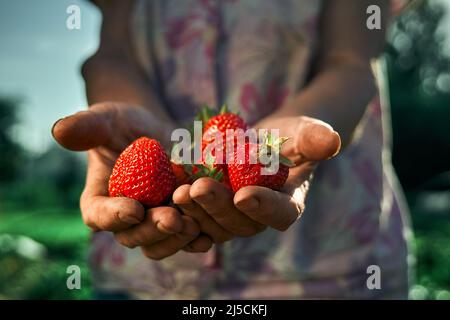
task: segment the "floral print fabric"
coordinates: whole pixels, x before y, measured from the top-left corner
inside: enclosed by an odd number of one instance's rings
[[[179,253],[161,261],[148,260],[136,249],[128,249],[117,244],[110,233],[95,233],[92,241],[91,262],[95,286],[101,290],[125,291],[138,298],[172,299],[213,298],[405,298],[407,294],[407,238],[409,233],[407,216],[397,189],[389,157],[389,146],[383,132],[384,107],[377,96],[367,108],[365,115],[358,126],[354,140],[339,156],[320,165],[316,171],[303,216],[284,233],[269,229],[253,238],[237,238],[204,254]],[[321,2],[316,0],[225,0],[143,1],[137,2],[131,30],[137,60],[147,76],[153,90],[158,93],[170,113],[181,122],[189,122],[202,104],[218,106],[225,102],[240,112],[249,123],[253,123],[272,112],[285,101],[301,90],[307,80],[310,62],[314,56]],[[382,269],[382,290],[368,290],[366,283],[368,276],[367,267],[374,264]]]

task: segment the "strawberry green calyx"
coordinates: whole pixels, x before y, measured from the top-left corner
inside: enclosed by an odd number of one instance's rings
[[[287,137],[275,137],[269,133],[266,133],[263,144],[261,144],[258,151],[259,157],[263,155],[268,155],[272,157],[275,155],[278,155],[279,161],[282,164],[288,167],[292,167],[296,165],[285,156],[281,155],[281,149],[283,144],[291,138]]]
[[[224,174],[222,170],[222,169],[201,164],[195,164],[193,165],[186,165],[187,169],[186,169],[191,175],[193,181],[203,177],[208,177],[213,179],[219,182],[222,182]]]
[[[230,111],[227,104],[225,102],[218,111],[208,106],[207,104],[203,105],[196,117],[195,119],[203,122],[203,124],[206,124],[212,117],[229,113],[239,114],[239,112],[230,112]]]
[[[199,170],[195,173],[199,175],[195,178],[204,177],[209,177],[221,182],[224,174],[221,166],[217,166],[215,157],[213,156],[211,152],[206,152],[204,163],[200,164],[196,164],[195,167]]]
[[[216,111],[215,113],[208,105],[204,105],[200,110],[196,118],[196,120],[200,120],[204,124],[212,117],[216,115]]]
[[[219,114],[224,114],[229,112],[228,108],[226,103],[224,103],[220,109],[219,112]]]
[[[281,155],[280,154],[279,159],[280,163],[290,168],[290,167],[294,167],[295,165],[292,161],[285,157]]]
[[[213,169],[209,171],[208,177],[209,177],[220,182],[222,181],[223,177],[224,174],[222,170],[216,167],[213,168]]]

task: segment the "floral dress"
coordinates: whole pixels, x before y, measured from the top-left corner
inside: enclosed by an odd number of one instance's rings
[[[304,215],[285,232],[269,229],[251,238],[237,238],[202,254],[180,252],[161,261],[153,261],[144,257],[138,249],[128,249],[116,243],[110,233],[102,232],[93,235],[90,257],[94,286],[104,292],[124,291],[134,298],[162,299],[283,298],[406,298],[408,285],[408,218],[390,161],[389,141],[385,105],[378,96],[368,105],[351,144],[335,158],[319,165],[308,196]],[[318,35],[318,18],[322,4],[317,0],[226,0],[222,1],[204,0],[138,0],[131,21],[131,35],[136,59],[170,114],[179,121],[189,123],[201,105],[219,106],[225,102],[237,110],[249,123],[253,123],[272,112],[305,86]],[[372,265],[380,267],[381,289],[369,289],[367,282],[371,274],[367,268]]]

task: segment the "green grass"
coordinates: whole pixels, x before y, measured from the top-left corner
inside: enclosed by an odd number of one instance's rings
[[[450,217],[447,215],[433,215],[418,213],[413,211],[412,218],[415,236],[415,244],[417,264],[416,273],[417,280],[411,291],[412,298],[421,299],[450,299]]]
[[[82,223],[78,210],[39,209],[31,211],[11,210],[0,214],[0,239],[5,238],[5,234],[14,235],[24,235],[44,245],[47,251],[46,256],[39,258],[28,258],[12,250],[5,250],[5,245],[0,242],[0,298],[37,299],[88,299],[92,297],[89,271],[87,265],[87,256],[89,231]],[[446,215],[431,215],[413,211],[412,218],[415,236],[414,246],[417,254],[417,280],[411,291],[411,297],[417,299],[450,299],[450,217]],[[82,271],[82,290],[68,290],[66,286],[66,280],[68,276],[65,269],[70,265],[79,265]]]
[[[14,249],[6,250],[0,250],[0,298],[37,299],[89,299],[91,295],[90,277],[87,265],[87,254],[89,230],[82,223],[78,210],[65,210],[50,209],[46,210],[22,211],[11,211],[0,214],[0,238],[7,242],[10,236],[22,235],[30,238],[45,246],[46,252],[44,256],[38,257],[29,257]],[[67,290],[66,282],[68,275],[65,271],[69,265],[78,265],[81,270],[81,290]]]

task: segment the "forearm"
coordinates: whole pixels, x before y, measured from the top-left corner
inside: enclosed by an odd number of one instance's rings
[[[331,124],[340,135],[344,146],[350,142],[354,131],[365,111],[368,104],[376,93],[376,87],[370,66],[371,59],[375,58],[383,51],[386,23],[389,16],[389,0],[358,0],[350,3],[346,0],[330,0],[325,2],[321,17],[320,30],[321,34],[317,59],[317,71],[309,85],[294,98],[281,107],[281,112],[290,115],[303,115],[318,118]],[[367,17],[366,10],[369,5],[376,5],[381,8],[381,29],[370,30],[365,27]]]
[[[86,86],[87,99],[90,105],[100,102],[111,101],[148,110],[153,115],[149,119],[148,128],[152,129],[158,139],[167,146],[169,146],[171,133],[176,126],[175,122],[164,108],[159,98],[150,85],[142,69],[137,62],[133,44],[130,40],[132,31],[129,27],[135,1],[108,0],[106,1],[94,0],[101,11],[103,17],[99,48],[96,53],[83,64],[82,71]]]
[[[172,131],[177,127],[175,122],[163,108],[157,97],[152,93],[152,89],[144,80],[132,64],[125,59],[104,56],[97,54],[86,61],[82,69],[82,73],[85,80],[87,98],[90,105],[101,102],[109,101],[122,103],[139,108],[143,108],[147,110],[151,113],[151,117],[145,118],[149,121],[146,125],[152,130],[152,137],[158,139],[168,151],[170,149],[171,143],[170,139]]]
[[[317,118],[330,124],[340,135],[344,146],[348,144],[356,127],[363,115],[368,104],[375,94],[375,82],[368,63],[367,65],[348,62],[333,65],[328,67],[316,75],[308,86],[295,97],[283,105],[276,114],[283,116],[293,116],[302,115]]]

